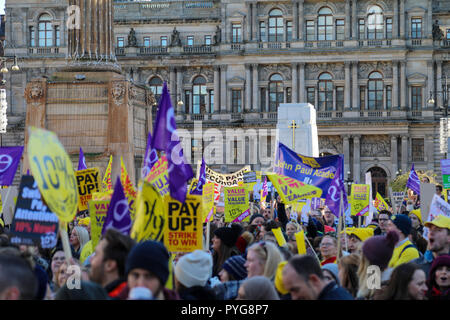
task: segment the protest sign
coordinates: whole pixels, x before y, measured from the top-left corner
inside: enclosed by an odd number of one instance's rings
[[[239,182],[241,181],[243,182],[244,173],[250,171],[250,166],[246,166],[238,171],[235,172],[230,174],[221,174],[213,170],[206,165],[205,168],[206,178],[207,182],[214,182],[214,183],[225,187],[238,186]]]
[[[440,160],[441,164],[442,177],[443,183],[443,187],[447,189],[449,189],[450,187],[450,159],[442,159]]]
[[[280,227],[272,229],[272,231],[274,234],[278,244],[281,248],[283,246],[287,243],[285,238],[282,232]]]
[[[109,200],[92,200],[88,201],[91,224],[91,233],[92,247],[94,251],[100,239],[103,226],[104,222],[105,222],[110,202]]]
[[[427,221],[428,215],[433,198],[436,192],[436,188],[435,184],[429,183],[423,183],[423,181],[420,185],[420,205],[422,217],[422,221]]]
[[[238,222],[249,221],[251,213],[250,212],[248,197],[247,189],[244,187],[224,187],[225,213],[225,222]]]
[[[450,189],[443,189],[443,194],[446,202],[449,203],[450,203]]]
[[[39,128],[29,127],[28,155],[28,159],[33,176],[37,183],[41,193],[51,211],[56,214],[61,221],[65,222],[69,222],[73,220],[76,214],[78,206],[78,192],[76,180],[71,160],[67,154],[63,146],[58,139],[55,133]]]
[[[168,170],[168,162],[166,156],[162,156],[153,166],[150,172],[145,179],[148,183],[149,182],[157,189],[161,196],[163,196],[169,193]]]
[[[292,204],[304,199],[310,199],[316,197],[320,197],[322,194],[322,190],[319,188],[311,185],[305,184],[297,180],[290,177],[285,176],[278,174],[266,174],[274,186],[277,190],[281,198],[285,204]]]
[[[144,182],[141,189],[138,194],[136,209],[136,218],[131,231],[131,237],[137,241],[153,240],[158,241],[162,239],[164,228],[164,205],[160,193],[149,182],[145,181]]]
[[[12,233],[11,243],[16,245],[20,244],[40,246],[42,248],[46,249],[55,247],[57,243],[58,223],[58,217],[44,204],[37,184],[33,177],[28,175],[22,176],[19,189],[19,193],[11,228],[11,235]]]
[[[377,192],[374,202],[374,205],[375,207],[378,211],[379,212],[383,210],[389,210],[389,206],[388,205],[384,200],[381,195]]]
[[[368,216],[369,212],[369,208],[370,196],[369,185],[363,184],[352,184],[351,189],[351,215],[356,216]]]
[[[244,183],[249,184],[253,183],[253,184],[257,182],[256,172],[244,172],[243,179]]]
[[[203,246],[202,240],[203,230],[202,225],[203,219],[202,204],[202,200],[201,196],[187,194],[184,204],[166,194],[164,201],[165,205],[165,221],[168,223],[164,229],[164,244],[170,252],[191,252],[197,249],[202,250]]]
[[[129,235],[132,225],[132,221],[130,211],[129,203],[124,191],[121,181],[120,177],[118,177],[115,185],[113,194],[111,198],[110,204],[105,221],[103,227],[102,231],[102,235],[110,228],[116,229],[123,234]]]
[[[112,187],[112,183],[111,176],[112,166],[113,156],[111,155],[102,181],[102,190],[104,191],[108,191],[113,189]]]
[[[16,202],[18,195],[18,187],[12,186],[7,187],[9,188],[0,189],[1,201],[1,212],[3,212],[3,220],[5,224],[6,225],[10,225],[12,223],[12,219],[13,219]]]
[[[443,215],[447,217],[450,217],[450,205],[437,195],[435,194],[433,197],[432,201],[430,206],[429,215],[425,221],[431,221],[435,219],[438,215]],[[423,218],[423,212],[421,209],[422,216]]]
[[[203,203],[203,222],[207,222],[211,221],[213,217],[214,201],[214,183],[206,183],[203,188],[203,193],[202,197]]]
[[[136,209],[135,211],[135,204],[137,196],[137,193],[131,180],[128,174],[122,157],[121,158],[121,174],[120,178],[126,197],[128,200],[130,214],[132,221],[134,221]]]
[[[77,180],[78,190],[79,199],[78,206],[79,211],[88,210],[88,203],[92,198],[92,194],[95,192],[100,192],[100,174],[98,168],[93,168],[89,169],[81,170],[74,172]]]
[[[24,148],[23,146],[19,146],[15,147],[0,147],[0,186],[9,186],[13,183],[14,177],[21,159]]]
[[[296,242],[298,250],[298,254],[301,255],[308,253],[306,251],[305,239],[304,232],[303,230],[299,231],[300,232],[295,233]]]
[[[405,196],[405,192],[392,192],[391,194],[393,199],[395,203],[395,208],[393,209],[397,209],[401,206]],[[397,212],[397,210],[394,211]]]

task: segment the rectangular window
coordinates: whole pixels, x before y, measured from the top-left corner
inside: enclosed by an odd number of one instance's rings
[[[144,47],[150,47],[151,45],[151,38],[149,37],[144,37],[143,40]]]
[[[342,111],[344,107],[344,87],[336,87],[336,109]]]
[[[59,26],[55,26],[55,46],[59,47],[60,45],[60,28]]]
[[[242,105],[241,90],[232,90],[232,112],[235,113],[239,113],[243,110],[241,109]]]
[[[449,40],[450,40],[450,29],[447,29],[446,32],[446,39]]]
[[[391,18],[386,18],[386,38],[388,39],[392,39],[393,22],[393,19]]]
[[[417,39],[422,38],[422,18],[412,18],[411,21],[411,38],[413,39]]]
[[[307,90],[307,102],[313,105],[314,107],[315,105],[315,88],[313,87],[308,87]]]
[[[422,87],[418,86],[415,86],[411,87],[411,94],[412,110],[421,110],[422,108]]]
[[[424,161],[424,139],[422,138],[413,138],[412,140],[411,138],[412,146],[412,161]]]
[[[344,40],[345,38],[345,20],[341,19],[337,19],[336,22],[336,40]]]
[[[30,45],[31,47],[35,47],[36,43],[35,33],[35,29],[34,27],[30,27]]]
[[[364,19],[360,19],[358,20],[359,34],[359,39],[365,39],[365,21]]]
[[[237,163],[238,159],[238,142],[239,141],[235,140],[233,142],[233,147],[234,163]]]
[[[386,109],[390,110],[392,107],[392,87],[390,86],[386,86]]]
[[[266,23],[264,22],[260,22],[259,26],[260,34],[260,39],[261,43],[263,40],[264,42],[267,41],[266,34]]]
[[[360,86],[360,110],[365,110],[366,106],[365,105],[366,87],[365,86]]]
[[[211,44],[211,37],[212,36],[208,35],[204,37],[205,41],[205,45],[210,46]]]
[[[198,141],[200,140],[195,139],[191,139],[191,159],[192,159],[191,163],[194,163],[195,155],[197,154],[201,155],[202,151],[202,144]]]
[[[163,36],[160,38],[161,44],[162,47],[167,47],[167,36]]]
[[[242,32],[241,24],[239,23],[236,23],[232,24],[232,41],[233,43],[237,43],[241,42],[241,30]]]
[[[185,107],[185,113],[188,114],[190,113],[191,94],[191,92],[190,90],[186,90],[185,93],[185,99],[184,103]]]
[[[315,24],[313,20],[310,20],[306,21],[306,40],[309,41],[314,41],[315,39]]]
[[[286,22],[287,36],[286,41],[290,42],[291,40],[292,42],[292,21],[288,21]]]
[[[210,113],[214,113],[214,90],[210,90],[209,93],[209,99],[210,109]]]
[[[117,47],[119,48],[123,48],[124,46],[124,38],[122,37],[118,37],[117,40]]]
[[[194,44],[194,36],[187,36],[187,46],[193,46]]]

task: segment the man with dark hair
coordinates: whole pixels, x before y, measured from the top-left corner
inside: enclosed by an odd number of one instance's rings
[[[91,266],[89,274],[90,280],[99,284],[107,291],[110,297],[117,298],[122,290],[126,287],[127,282],[125,276],[125,265],[128,254],[134,245],[134,241],[130,237],[126,236],[114,229],[108,229],[99,242],[95,250],[95,254],[91,259]]]
[[[283,270],[283,283],[286,290],[290,292],[292,300],[353,300],[353,298],[348,291],[343,288],[338,286],[334,281],[328,283],[325,279],[321,268],[316,258],[306,255],[300,256],[296,255],[290,259],[288,263]]]
[[[381,210],[378,215],[378,226],[374,231],[374,235],[385,235],[387,232],[387,227],[392,213],[386,210]]]
[[[30,300],[35,299],[37,291],[37,280],[29,263],[22,257],[6,253],[0,254],[0,300]]]

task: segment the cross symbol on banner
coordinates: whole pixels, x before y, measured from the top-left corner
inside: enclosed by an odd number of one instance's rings
[[[295,150],[295,129],[299,128],[296,123],[295,120],[292,120],[292,122],[290,126],[287,127],[290,129],[292,129],[292,149]]]

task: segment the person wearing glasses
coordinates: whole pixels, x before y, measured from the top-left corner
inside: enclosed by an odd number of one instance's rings
[[[386,210],[383,210],[379,212],[378,217],[378,226],[374,231],[374,235],[385,235],[387,232],[387,228],[389,220],[390,220],[391,214],[390,212]]]

